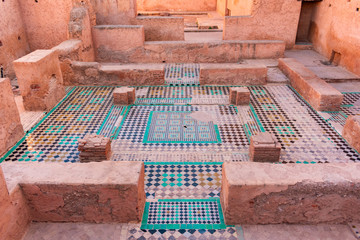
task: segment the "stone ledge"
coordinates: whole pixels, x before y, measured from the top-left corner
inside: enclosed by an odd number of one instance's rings
[[[339,109],[343,100],[343,95],[337,90],[329,84],[323,80],[318,77],[311,71],[302,64],[296,60],[291,58],[283,58],[279,60],[279,67],[283,72],[290,80],[291,84],[294,88],[305,100],[309,102],[312,107],[316,110],[321,111],[335,111]]]
[[[358,173],[360,169],[360,164],[355,163],[321,164],[308,165],[300,164],[287,164],[245,163],[224,163],[223,170],[221,197],[222,206],[224,213],[226,224],[234,225],[237,224],[273,224],[288,223],[295,224],[344,223],[350,221],[360,221],[360,176]]]
[[[118,64],[108,63],[86,62],[81,62],[75,61],[71,63],[72,75],[71,81],[68,85],[85,86],[138,86],[161,85],[165,85],[165,75],[164,64]]]
[[[142,218],[145,202],[144,179],[144,165],[140,162],[104,162],[100,163],[76,163],[72,164],[66,163],[13,163],[3,164],[2,166],[9,190],[14,190],[16,186],[20,186],[29,204],[32,220],[36,221],[65,222],[89,222],[104,223],[117,222],[121,223],[134,222],[139,222]]]
[[[233,63],[223,64],[215,64],[200,64],[200,84],[203,85],[262,85],[266,84],[267,68],[265,65],[257,64],[237,64]]]

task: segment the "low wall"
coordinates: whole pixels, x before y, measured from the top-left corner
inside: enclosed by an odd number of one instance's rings
[[[0,211],[1,215],[0,220],[0,239],[8,240],[20,240],[25,233],[31,220],[30,211],[27,205],[26,199],[25,199],[19,186],[16,186],[9,191],[8,190],[1,167],[0,168]]]
[[[296,36],[301,8],[301,1],[295,0],[257,0],[257,2],[252,5],[251,15],[247,16],[225,17],[223,33],[223,40],[282,40],[286,42],[286,47],[289,49],[295,45]]]
[[[63,80],[57,52],[53,50],[37,50],[13,62],[14,67],[22,97],[25,109],[31,111],[50,111],[65,95],[65,90],[63,86]]]
[[[17,163],[5,164],[2,166],[9,190],[14,189],[19,185],[27,201],[30,211],[32,220],[43,222],[74,222],[119,223],[140,222],[142,218],[145,202],[144,179],[144,165],[140,162],[103,162],[99,163],[51,163],[47,164],[29,163]]]
[[[203,85],[262,85],[266,84],[267,68],[265,65],[261,66],[256,64],[200,64],[200,84]]]
[[[161,63],[165,62],[170,63],[235,63],[240,61],[243,59],[257,59],[278,58],[283,56],[285,49],[285,45],[283,41],[277,41],[274,40],[270,41],[218,41],[201,43],[197,42],[183,41],[178,41],[146,42],[144,46],[121,51],[112,51],[111,49],[103,47],[97,49],[97,62],[111,62],[134,63]]]
[[[279,60],[279,64],[278,66],[283,72],[290,80],[291,84],[300,95],[316,110],[321,111],[335,111],[339,109],[342,103],[344,96],[339,91],[323,80],[318,77],[311,71],[302,64],[296,60],[291,58],[284,58]]]
[[[123,51],[143,46],[145,41],[144,28],[143,26],[129,25],[99,25],[94,27],[93,28],[93,39],[95,48],[99,51],[103,50],[104,51]]]
[[[360,169],[360,164],[351,163],[347,164],[342,163],[334,164],[314,164],[310,165],[300,164],[286,164],[244,163],[223,163],[221,201],[226,224],[230,225],[245,224],[308,224],[331,223],[337,224],[349,222],[360,222],[360,177],[358,173]]]
[[[72,62],[71,66],[72,74],[71,81],[67,83],[70,85],[101,86],[137,86],[160,85],[164,85],[165,81],[164,64],[128,64],[124,65],[118,64],[102,64],[94,62]]]
[[[186,0],[137,0],[137,10],[140,11],[156,11],[179,12],[197,12],[216,11],[216,0],[200,0],[198,1]]]
[[[151,17],[136,17],[136,24],[144,26],[145,36],[145,41],[180,41],[184,40],[184,17],[155,17],[149,16]]]

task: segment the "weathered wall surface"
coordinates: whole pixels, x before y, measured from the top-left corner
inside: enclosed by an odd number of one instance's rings
[[[136,17],[136,25],[144,25],[145,37],[145,41],[179,41],[184,40],[184,18],[180,17]]]
[[[230,63],[228,62],[236,63],[243,59],[254,59],[259,58],[263,59],[270,58],[278,58],[283,56],[285,49],[285,43],[282,41],[219,41],[202,43],[186,41],[177,41],[145,42],[144,46],[137,47],[125,50],[116,51],[112,50],[108,47],[100,47],[96,49],[97,61],[102,62],[142,63],[160,63],[164,62],[171,63]]]
[[[26,29],[29,44],[32,51],[38,49],[49,49],[59,44],[63,41],[68,39],[68,25],[70,17],[70,12],[72,8],[72,0],[64,0],[60,1],[46,0],[35,1],[31,0],[23,0],[19,1],[23,19]]]
[[[216,10],[220,15],[225,16],[226,2],[226,0],[217,0],[216,9]]]
[[[21,124],[20,117],[14,97],[10,83],[9,79],[0,78],[0,156],[2,155],[18,141],[24,136],[24,132],[23,127]]]
[[[329,58],[331,57],[332,51],[340,53],[341,57],[339,64],[345,67],[356,74],[360,74],[360,29],[359,25],[360,19],[360,10],[356,10],[360,7],[360,1],[346,1],[324,0],[321,2],[317,2],[314,10],[310,30],[310,39],[313,43],[315,49],[322,54]]]
[[[121,51],[130,50],[137,47],[143,47],[145,39],[144,30],[144,26],[122,25],[98,25],[93,28],[93,39],[96,50],[103,49],[107,51]]]
[[[137,13],[136,0],[106,0],[108,1],[100,0],[87,0],[91,3],[93,8],[96,13],[96,23],[99,25],[108,24],[113,25],[120,24],[124,25],[131,24],[135,18]]]
[[[196,1],[190,0],[183,1],[179,0],[137,0],[137,7],[138,11],[158,11],[181,12],[185,12],[187,11],[192,12],[196,12],[215,11],[217,3],[216,0],[200,0]]]
[[[0,239],[18,240],[22,238],[26,231],[31,219],[30,216],[30,212],[25,199],[20,188],[16,186],[9,194],[1,167],[0,168],[0,211],[1,215],[0,222]]]
[[[4,69],[4,74],[10,78],[14,77],[14,71],[12,65],[12,61],[27,54],[30,50],[27,42],[27,38],[21,15],[21,12],[19,6],[18,1],[0,1],[0,53],[0,67],[2,66]]]
[[[223,167],[221,197],[221,201],[226,224],[234,225],[239,224],[294,224],[345,223],[349,221],[360,222],[360,180],[359,175],[360,165],[355,163],[310,164],[273,164],[245,162],[241,163],[224,163]]]
[[[231,16],[238,16],[247,15],[251,15],[252,10],[253,0],[228,0],[228,8],[230,9],[231,13],[230,17]]]
[[[299,18],[301,7],[301,1],[293,0],[259,0],[253,3],[252,12],[251,16],[231,17],[225,17],[225,22],[223,36],[223,40],[282,40],[286,42],[286,48],[292,48],[295,43]]]

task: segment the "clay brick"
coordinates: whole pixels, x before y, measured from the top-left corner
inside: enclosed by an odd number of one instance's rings
[[[344,127],[342,135],[346,140],[356,151],[360,152],[360,116],[349,116],[346,121],[346,123]]]
[[[274,135],[271,134],[267,132],[263,132],[256,135],[251,136],[250,145],[249,151],[250,161],[257,162],[279,162],[280,157],[281,147],[280,143],[278,143]]]
[[[239,105],[245,105],[249,104],[250,100],[250,91],[245,87],[232,87],[234,88],[230,88],[230,94],[229,96],[230,104]]]
[[[18,79],[19,86],[23,100],[25,109],[31,111],[50,111],[65,95],[65,90],[63,84],[63,79],[57,52],[56,50],[37,50],[13,62],[16,75]]]
[[[136,99],[135,90],[135,88],[122,87],[120,88],[116,88],[113,93],[114,103],[115,104],[126,105],[130,104],[134,104]]]
[[[111,143],[110,138],[105,137],[98,135],[92,134],[94,135],[86,135],[83,139],[79,140],[78,150],[80,151],[79,158],[80,156],[80,162],[84,163],[87,162],[99,162],[103,161],[110,160],[111,156]]]

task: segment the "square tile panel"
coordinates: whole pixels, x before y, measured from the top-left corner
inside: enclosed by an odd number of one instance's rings
[[[191,112],[169,111],[151,111],[149,117],[143,141],[145,143],[221,143],[220,133],[217,125],[212,122],[206,122],[200,121],[195,119],[190,116]]]
[[[159,200],[155,202],[147,202],[145,208],[141,229],[208,229],[206,228],[215,229],[226,229],[222,212],[219,198],[213,199],[197,199],[185,200],[181,199],[173,200]]]

